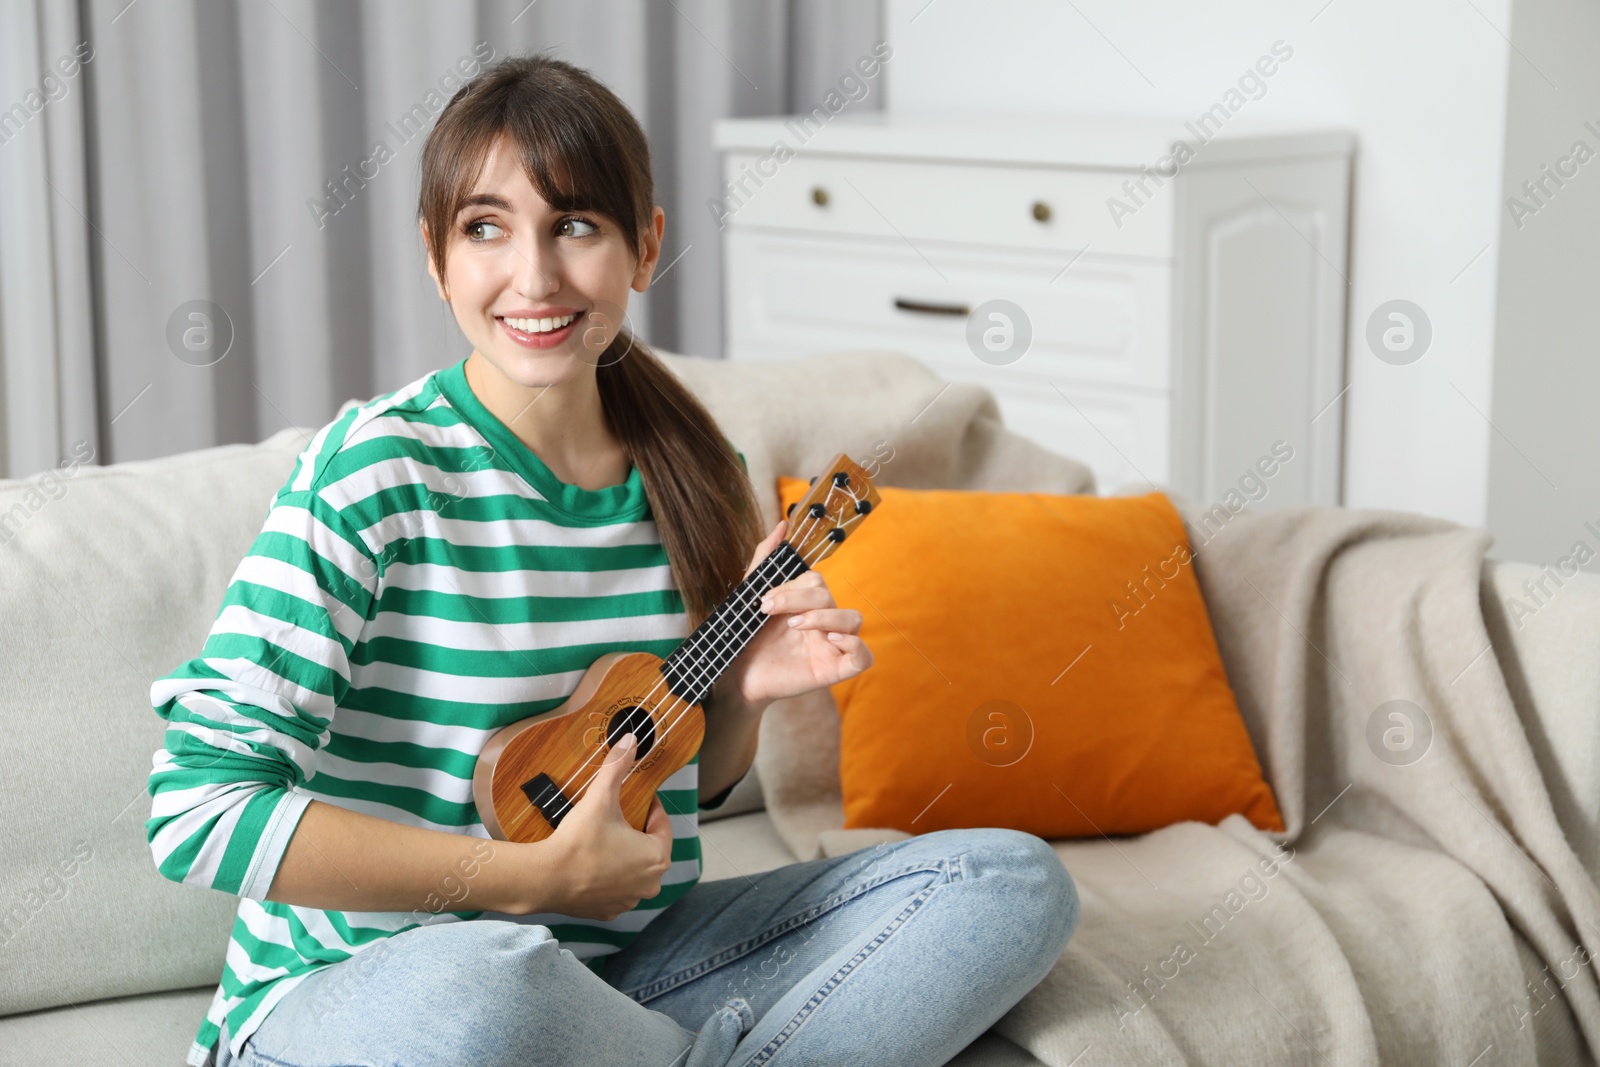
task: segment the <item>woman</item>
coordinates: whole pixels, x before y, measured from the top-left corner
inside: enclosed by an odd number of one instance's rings
[[[152,705],[170,724],[150,778],[149,842],[163,876],[241,896],[222,981],[188,1058],[191,1064],[940,1064],[974,1039],[1039,981],[1058,958],[1077,921],[1074,887],[1049,847],[1031,834],[995,829],[945,831],[767,873],[701,884],[696,807],[716,807],[751,767],[762,710],[774,700],[832,685],[871,666],[858,612],[837,608],[821,576],[811,571],[772,590],[770,616],[705,701],[706,735],[696,758],[661,785],[643,832],[624,819],[617,794],[633,758],[632,735],[616,745],[553,835],[539,843],[490,842],[470,794],[474,760],[496,729],[563,703],[593,659],[616,650],[669,653],[788,532],[782,520],[765,536],[743,462],[699,402],[621,325],[629,292],[647,289],[664,232],[642,129],[616,96],[581,70],[545,57],[509,57],[457,91],[424,145],[419,217],[431,274],[473,351],[463,360],[342,414],[306,447],[231,583],[202,653],[152,686]]]

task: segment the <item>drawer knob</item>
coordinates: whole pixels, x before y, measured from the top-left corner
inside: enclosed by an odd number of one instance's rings
[[[826,206],[829,201],[829,196],[827,190],[820,186],[814,186],[811,191],[811,198],[814,204],[820,207]]]
[[[1051,210],[1048,204],[1042,201],[1035,201],[1032,205],[1032,217],[1037,221],[1042,223],[1050,221],[1051,215]]]

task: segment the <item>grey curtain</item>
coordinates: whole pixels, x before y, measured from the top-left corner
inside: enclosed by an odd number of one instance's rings
[[[719,164],[710,143],[714,118],[809,110],[882,34],[877,0],[78,0],[11,0],[0,19],[0,109],[19,99],[29,117],[10,140],[0,112],[0,347],[4,370],[6,465],[13,477],[52,465],[86,440],[100,463],[150,457],[220,443],[258,440],[287,425],[321,425],[347,400],[387,392],[468,351],[426,273],[415,223],[418,154],[427,125],[476,60],[546,47],[598,75],[629,104],[651,137],[657,191],[669,219],[660,282],[630,307],[642,336],[666,348],[710,356],[721,355],[720,243],[705,202],[719,192]],[[78,71],[34,113],[25,94],[78,47],[92,50]],[[373,162],[381,140],[394,158]],[[853,107],[880,106],[881,91]]]

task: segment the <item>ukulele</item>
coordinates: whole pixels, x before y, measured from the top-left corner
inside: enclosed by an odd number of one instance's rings
[[[473,797],[482,822],[492,838],[520,842],[542,841],[551,835],[597,773],[611,747],[630,731],[636,739],[635,761],[620,785],[620,805],[630,824],[643,831],[657,788],[698,753],[706,729],[702,705],[716,681],[769,618],[758,606],[765,592],[798,576],[829,555],[881,499],[865,470],[840,452],[821,478],[813,478],[807,496],[789,509],[790,533],[666,659],[644,652],[617,652],[600,657],[588,668],[571,697],[555,709],[507,725],[491,736],[478,758],[473,772]]]

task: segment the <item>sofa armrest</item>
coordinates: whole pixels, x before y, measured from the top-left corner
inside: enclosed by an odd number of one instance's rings
[[[1548,790],[1561,827],[1590,874],[1600,879],[1600,577],[1580,572],[1571,577],[1526,563],[1486,560],[1480,586],[1480,600],[1494,650]]]

